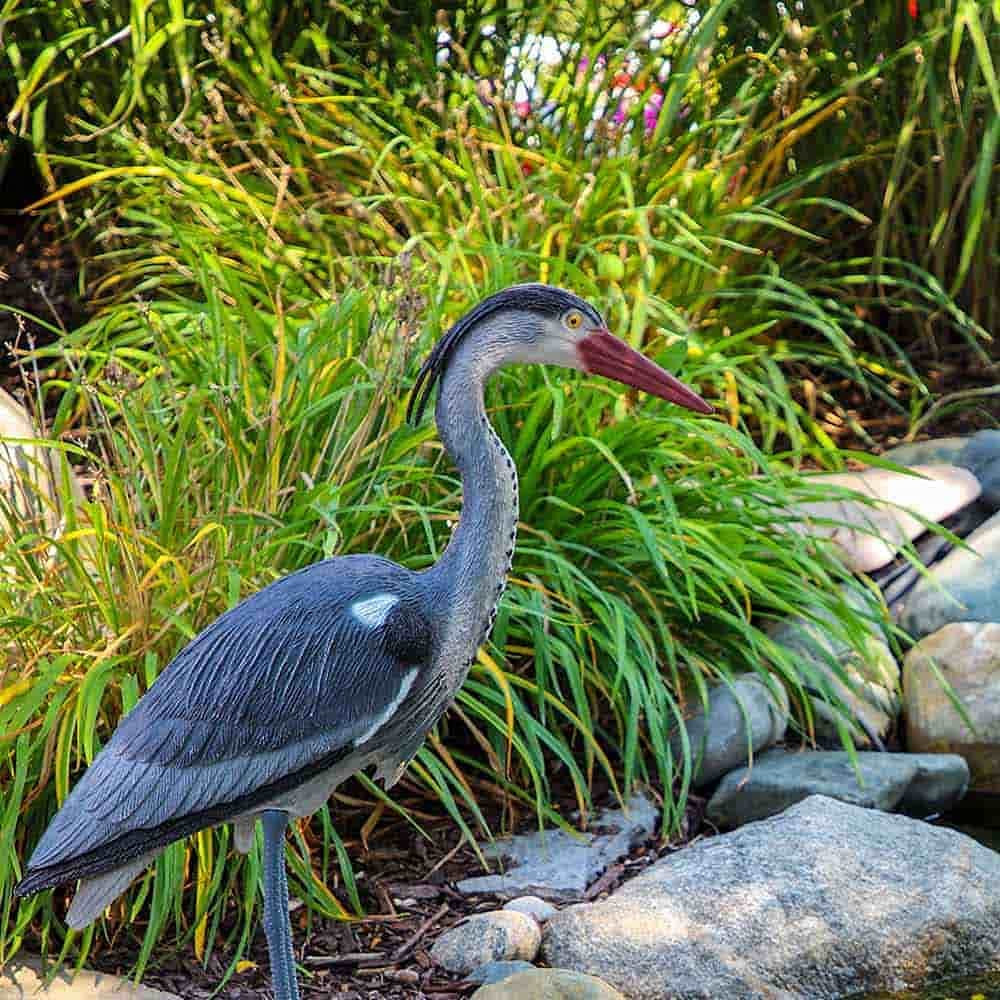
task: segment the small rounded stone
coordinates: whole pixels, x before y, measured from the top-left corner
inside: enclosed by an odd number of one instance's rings
[[[526,971],[532,971],[535,967],[530,963],[520,959],[512,961],[497,961],[486,963],[465,976],[468,981],[484,985],[490,985],[501,981],[515,974]]]
[[[514,911],[499,910],[475,915],[440,935],[431,948],[430,955],[434,962],[450,972],[465,975],[489,962],[518,960],[533,961],[540,947],[541,935],[538,923],[526,914]]]
[[[590,975],[562,969],[535,969],[521,972],[490,985],[480,987],[472,996],[472,1000],[624,1000],[623,995],[602,980]]]
[[[535,895],[525,895],[511,900],[504,905],[503,910],[525,913],[535,919],[541,925],[557,912],[557,907]]]

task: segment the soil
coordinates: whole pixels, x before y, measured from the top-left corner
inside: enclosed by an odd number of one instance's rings
[[[85,309],[78,294],[79,266],[76,252],[62,225],[52,218],[27,215],[19,210],[43,195],[42,183],[33,166],[33,159],[22,144],[15,147],[7,171],[0,170],[0,307],[0,326],[0,379],[4,384],[18,377],[14,367],[16,354],[50,342],[56,337],[56,331],[70,330],[85,317]]]
[[[418,836],[410,825],[394,816],[384,819],[362,840],[361,831],[374,806],[355,797],[353,783],[333,801],[338,827],[354,866],[365,917],[349,922],[311,918],[298,900],[292,900],[292,919],[303,1000],[317,1000],[334,995],[345,1000],[441,998],[462,998],[478,987],[436,967],[428,956],[435,937],[470,915],[500,907],[503,901],[494,895],[462,896],[453,886],[458,879],[485,872],[470,846],[462,841],[450,819],[423,821],[431,840]],[[266,941],[259,927],[239,969],[220,990],[232,954],[212,955],[203,966],[190,946],[160,955],[142,977],[143,984],[197,1000],[214,996],[224,1000],[262,1000],[271,996]],[[704,800],[691,795],[681,836],[671,841],[644,843],[611,867],[589,889],[584,900],[599,900],[661,857],[712,831],[703,829]],[[126,977],[135,965],[143,927],[130,928],[129,940],[101,946],[97,941],[88,959],[88,967]],[[420,790],[403,778],[399,801],[417,811],[425,803],[414,797]],[[533,815],[524,815],[516,827],[524,831],[537,829]],[[494,831],[503,828],[500,810],[486,817]],[[563,805],[570,816],[575,800],[569,795]],[[337,888],[334,893],[346,903],[346,896]],[[602,804],[618,805],[606,797]]]

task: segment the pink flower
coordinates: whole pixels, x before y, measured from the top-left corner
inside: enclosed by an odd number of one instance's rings
[[[587,79],[587,75],[591,68],[591,59],[587,56],[582,56],[578,62],[576,70],[576,82],[578,85],[582,83]],[[603,54],[599,54],[594,62],[593,73],[593,82],[599,81],[603,75],[607,60]]]
[[[664,99],[663,92],[656,88],[650,95],[643,108],[644,127],[647,135],[652,134],[655,130]]]
[[[519,101],[514,104],[515,113],[522,118],[526,118],[530,116],[531,112],[531,105],[529,101]]]

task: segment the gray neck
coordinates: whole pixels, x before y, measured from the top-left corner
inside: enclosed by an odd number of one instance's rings
[[[517,477],[514,462],[487,420],[483,396],[484,384],[497,363],[471,342],[459,345],[442,378],[436,408],[436,422],[441,437],[462,478],[463,504],[460,519],[443,555],[427,573],[434,584],[432,588],[448,611],[443,630],[441,656],[457,690],[477,649],[489,633],[513,555],[518,514]]]

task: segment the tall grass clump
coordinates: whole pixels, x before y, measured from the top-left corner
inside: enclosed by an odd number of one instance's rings
[[[23,533],[8,554],[11,579],[1,598],[0,619],[12,648],[0,717],[8,746],[7,809],[21,816],[4,861],[4,910],[26,846],[38,837],[57,800],[178,647],[237,599],[285,573],[329,554],[373,550],[420,569],[442,548],[459,502],[458,485],[430,428],[404,425],[405,381],[428,333],[401,334],[415,318],[406,299],[365,288],[292,319],[274,299],[265,318],[232,269],[208,261],[195,278],[201,296],[109,314],[55,349],[68,377],[44,383],[57,403],[52,435],[74,437],[95,483],[90,498],[60,538]],[[463,829],[485,826],[483,811],[532,812],[565,823],[550,802],[567,785],[586,811],[593,780],[623,790],[639,779],[682,788],[687,762],[666,741],[686,699],[700,699],[709,681],[770,664],[795,692],[818,683],[775,649],[757,622],[811,607],[842,611],[844,572],[803,541],[782,535],[775,510],[794,501],[795,481],[738,433],[694,424],[653,404],[609,420],[619,402],[597,381],[568,399],[569,380],[551,373],[520,373],[493,391],[494,417],[521,466],[524,524],[512,581],[494,632],[457,704],[412,767],[402,791],[403,801],[439,800]],[[167,929],[179,944],[205,935],[227,950],[245,939],[257,858],[232,866],[227,831],[173,847],[113,911],[143,943],[143,959]],[[319,915],[342,916],[361,905],[349,879],[325,868],[327,814],[302,827],[294,870],[295,889]],[[5,945],[12,950],[38,921],[61,943],[58,902],[38,898],[19,906]],[[119,345],[87,348],[102,341],[100,326],[114,321]],[[680,800],[667,799],[667,826],[679,821]],[[380,801],[369,783],[350,794]],[[432,328],[448,322],[430,310]]]
[[[106,4],[95,28],[82,6],[13,2],[4,6],[6,56],[19,81],[9,124],[34,128],[54,186],[45,204],[60,206],[92,247],[84,272],[94,316],[36,355],[41,409],[89,488],[58,535],[10,524],[0,622],[8,657],[0,681],[0,774],[6,820],[0,854],[0,959],[29,937],[54,951],[135,939],[144,965],[159,940],[238,955],[252,926],[258,858],[234,859],[225,828],[173,846],[82,941],[66,935],[61,895],[12,904],[21,860],[80,771],[179,647],[244,595],[322,556],[372,550],[419,569],[440,552],[460,503],[460,486],[430,425],[411,429],[402,419],[411,375],[434,338],[481,296],[520,279],[563,283],[602,304],[614,329],[717,401],[718,419],[700,420],[594,382],[543,369],[505,372],[488,394],[493,420],[520,467],[522,522],[512,579],[492,634],[456,703],[417,757],[393,802],[364,778],[297,830],[290,857],[295,891],[314,913],[337,918],[361,911],[367,899],[346,858],[364,847],[335,827],[338,801],[371,810],[361,841],[398,807],[417,825],[428,809],[449,815],[466,836],[534,814],[543,822],[568,823],[558,804],[567,788],[585,816],[595,790],[622,793],[641,780],[663,789],[665,834],[680,827],[690,775],[690,749],[670,744],[669,732],[712,683],[749,670],[792,691],[799,730],[811,734],[810,692],[829,683],[769,640],[767,624],[792,613],[813,614],[860,651],[880,606],[823,547],[784,530],[784,510],[810,493],[799,466],[842,467],[838,435],[864,428],[824,384],[838,380],[904,414],[921,405],[924,388],[868,303],[979,343],[985,332],[928,267],[870,243],[874,220],[840,190],[894,155],[853,141],[849,121],[874,99],[867,70],[849,68],[821,92],[826,50],[796,22],[754,21],[731,0],[691,10],[678,3],[652,4],[645,22],[613,4],[583,3],[575,14],[526,6],[499,17],[467,4],[462,15],[370,34],[378,12],[349,30],[324,4],[232,6]],[[559,54],[540,69],[528,37],[558,41]],[[77,132],[53,136],[56,104]],[[832,34],[841,7],[819,21]],[[116,93],[107,80],[128,68]],[[75,96],[65,81],[87,79]]]
[[[856,3],[811,3],[793,17],[782,17],[775,5],[741,5],[739,35],[773,40],[766,54],[755,55],[755,75],[772,78],[772,117],[794,119],[817,101],[829,107],[822,129],[793,130],[794,141],[782,143],[790,173],[829,177],[842,199],[872,223],[862,227],[844,226],[844,217],[828,216],[831,227],[817,230],[841,242],[845,268],[868,262],[870,283],[856,292],[864,307],[907,350],[953,342],[979,348],[997,324],[996,298],[990,291],[996,280],[1000,243],[996,206],[1000,202],[996,166],[997,143],[1000,138],[1000,27],[996,5],[959,0],[936,3],[891,4],[866,0]],[[917,286],[930,292],[939,302],[935,309],[911,311]],[[952,306],[958,306],[974,324],[955,326]],[[760,129],[751,141],[768,143],[768,130]],[[785,186],[779,183],[768,197],[780,200]]]

